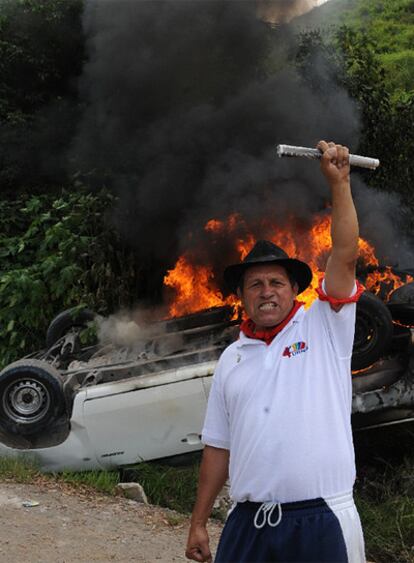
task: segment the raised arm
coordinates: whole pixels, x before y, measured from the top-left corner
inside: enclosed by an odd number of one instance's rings
[[[211,513],[214,502],[217,496],[224,485],[228,477],[229,455],[229,450],[209,446],[205,446],[200,471],[197,498],[192,514],[189,534],[186,551],[187,558],[200,562],[211,562],[212,558],[209,546],[209,539],[206,527],[207,521]]]
[[[320,141],[317,146],[323,153],[321,160],[321,169],[328,182],[331,191],[332,209],[331,229],[332,247],[331,253],[327,263],[325,274],[325,290],[328,295],[337,299],[345,299],[351,295],[355,280],[355,267],[358,254],[358,244],[359,232],[357,216],[351,192],[350,179],[349,153],[348,148],[331,142]]]

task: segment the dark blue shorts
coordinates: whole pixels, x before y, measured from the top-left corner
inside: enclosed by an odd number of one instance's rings
[[[314,499],[302,502],[282,504],[270,503],[265,504],[249,502],[238,503],[228,517],[218,546],[215,563],[286,563],[290,562],[301,563],[309,562],[320,563],[365,563],[365,558],[362,532],[358,514],[352,499],[352,495],[343,495],[327,499]]]

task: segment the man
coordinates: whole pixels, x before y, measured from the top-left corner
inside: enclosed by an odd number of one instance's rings
[[[206,523],[217,495],[229,475],[231,497],[234,504],[223,531],[216,555],[216,563],[243,562],[365,562],[362,529],[351,494],[356,474],[350,421],[352,394],[350,367],[353,343],[356,301],[363,289],[355,281],[355,265],[358,253],[358,222],[352,198],[349,175],[349,153],[346,147],[322,141],[317,146],[322,151],[321,168],[328,182],[332,195],[331,252],[318,298],[307,312],[295,298],[310,284],[312,273],[305,263],[288,257],[284,251],[268,241],[259,241],[242,263],[227,267],[224,277],[241,298],[248,319],[242,323],[240,339],[226,349],[219,360],[213,381],[202,436],[205,447],[200,471],[198,495],[192,516],[186,555],[196,561],[211,561]]]

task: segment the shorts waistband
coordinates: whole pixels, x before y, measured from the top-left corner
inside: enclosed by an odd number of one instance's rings
[[[277,501],[257,502],[247,501],[234,504],[228,513],[228,518],[233,511],[238,512],[245,512],[247,517],[253,517],[253,524],[256,529],[260,529],[267,525],[271,527],[277,527],[282,520],[283,515],[289,518],[305,517],[305,516],[332,512],[337,513],[354,505],[352,493],[347,493],[324,498],[320,497],[306,500],[283,503]]]
[[[260,502],[244,501],[235,503],[239,509],[256,510],[263,504],[271,503],[275,504],[279,504],[283,512],[304,509],[320,508],[328,506],[329,508],[338,507],[342,507],[344,508],[353,504],[353,496],[352,492],[343,494],[330,496],[324,498],[320,497],[312,499],[308,499],[303,501],[298,501],[283,503],[279,503],[276,501],[267,501],[266,503]]]

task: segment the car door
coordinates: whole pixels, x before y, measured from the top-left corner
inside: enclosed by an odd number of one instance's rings
[[[185,373],[176,373],[175,378],[165,377],[161,374],[153,375],[143,382],[143,378],[137,378],[127,381],[97,386],[88,390],[88,397],[84,403],[84,414],[87,431],[97,457],[102,464],[111,467],[171,456],[193,451],[202,448],[200,436],[206,408],[206,395],[201,374],[187,369]]]

